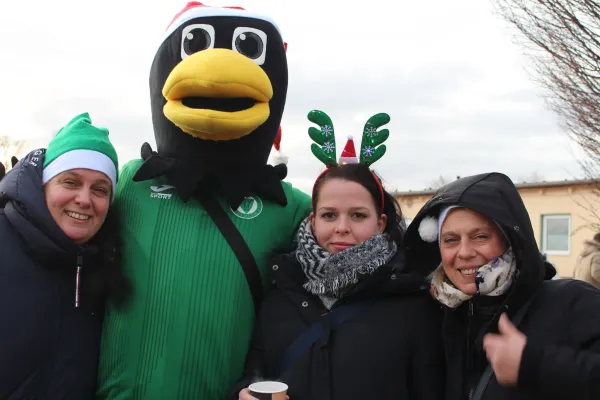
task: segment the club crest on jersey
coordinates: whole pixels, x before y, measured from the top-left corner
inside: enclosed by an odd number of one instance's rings
[[[261,214],[263,209],[263,205],[262,201],[259,197],[254,195],[250,195],[245,198],[237,209],[231,209],[234,215],[240,218],[245,219],[253,219],[257,217]]]

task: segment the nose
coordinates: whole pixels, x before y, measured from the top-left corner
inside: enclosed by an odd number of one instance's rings
[[[341,234],[348,233],[350,230],[350,224],[348,218],[347,218],[343,216],[337,220],[336,230],[335,228],[336,233]]]
[[[91,203],[91,199],[90,190],[86,188],[81,188],[77,193],[75,200],[75,201],[81,208],[85,208],[89,207]]]
[[[458,251],[457,256],[462,259],[469,259],[475,257],[476,253],[473,246],[472,245],[468,240],[461,240]]]

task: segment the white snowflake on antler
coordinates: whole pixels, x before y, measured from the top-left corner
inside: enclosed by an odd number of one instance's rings
[[[371,156],[374,152],[374,148],[370,146],[366,146],[363,150],[363,155],[367,156]]]
[[[326,142],[325,142],[322,147],[325,153],[330,153],[334,151],[335,144],[330,141]]]
[[[369,126],[366,130],[365,132],[367,136],[372,137],[376,136],[378,132],[377,133],[377,128],[373,127],[374,126]]]
[[[322,128],[322,132],[324,136],[328,136],[332,134],[333,132],[333,128],[329,125],[324,125]]]

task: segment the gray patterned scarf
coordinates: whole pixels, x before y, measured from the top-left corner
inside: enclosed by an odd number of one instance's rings
[[[362,276],[370,275],[380,267],[388,263],[396,253],[397,249],[396,243],[386,234],[376,234],[368,240],[353,247],[334,254],[325,251],[317,242],[312,231],[308,217],[301,225],[298,232],[298,243],[295,255],[309,281],[304,284],[305,289],[311,293],[320,297],[328,309],[335,301],[340,299],[347,290],[358,282]]]

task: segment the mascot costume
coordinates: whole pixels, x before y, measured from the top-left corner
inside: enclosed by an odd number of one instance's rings
[[[310,213],[311,197],[282,181],[288,172],[285,164],[267,165],[271,147],[279,148],[280,125],[286,97],[288,77],[285,44],[277,26],[270,18],[252,13],[238,7],[212,7],[191,1],[172,21],[155,56],[150,73],[152,118],[157,148],[155,152],[146,142],[142,147],[142,158],[128,163],[121,169],[116,201],[122,211],[125,267],[135,290],[126,309],[109,308],[105,319],[99,370],[98,399],[224,399],[230,386],[241,377],[263,289],[270,284],[268,259],[274,252],[285,251],[292,246],[299,223]]]

